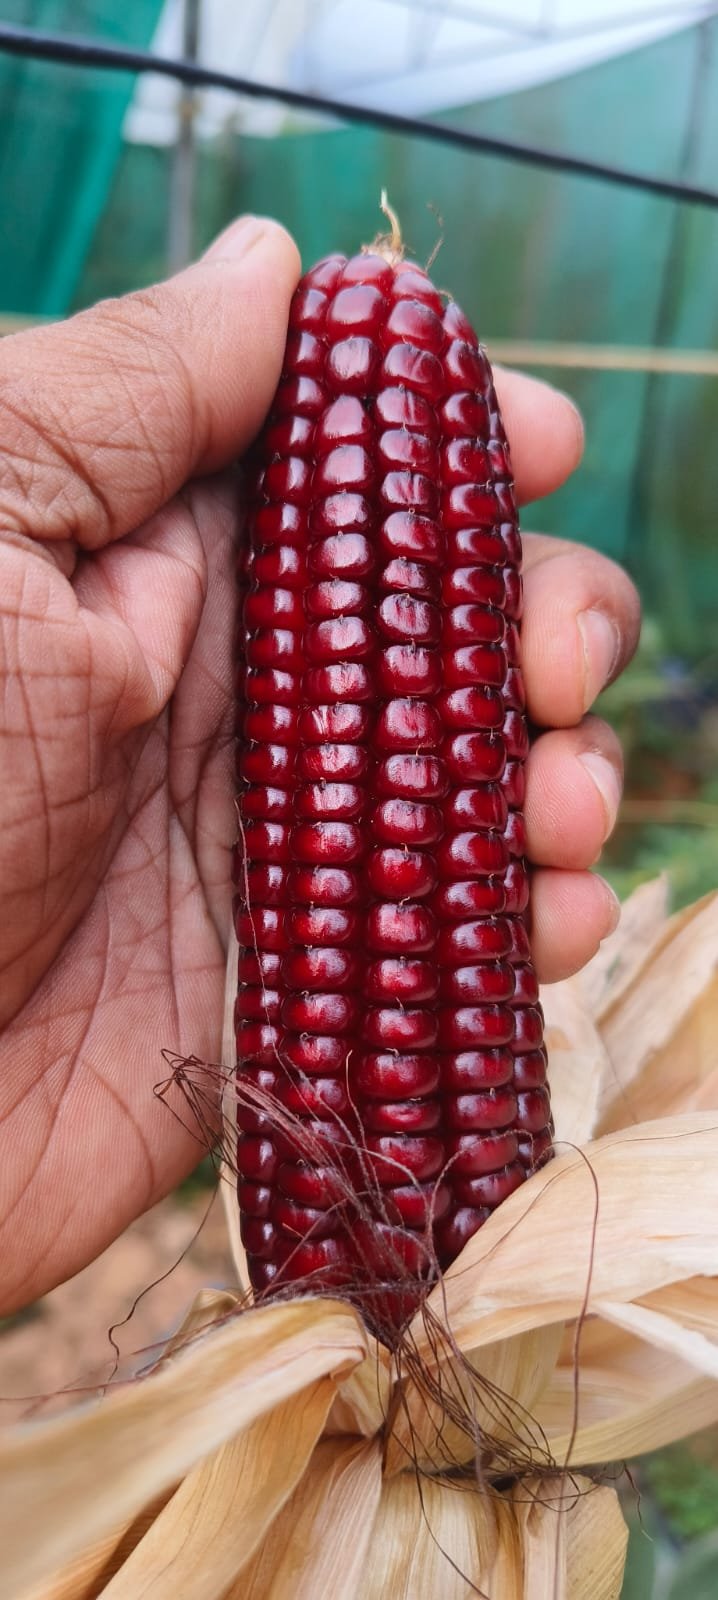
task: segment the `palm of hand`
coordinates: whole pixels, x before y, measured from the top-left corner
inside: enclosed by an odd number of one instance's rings
[[[7,885],[17,878],[17,897],[1,931],[0,1117],[3,1138],[23,1153],[0,1184],[0,1255],[5,1267],[5,1304],[23,1303],[36,1284],[73,1272],[184,1173],[198,1152],[189,1137],[147,1090],[162,1076],[161,1049],[168,1047],[218,1059],[231,839],[231,635],[234,605],[231,546],[235,521],[235,485],[228,479],[198,485],[170,504],[137,533],[81,562],[70,583],[53,561],[20,545],[11,546],[6,564],[10,603],[3,616],[14,761],[26,788],[6,783],[0,794],[0,870]]]

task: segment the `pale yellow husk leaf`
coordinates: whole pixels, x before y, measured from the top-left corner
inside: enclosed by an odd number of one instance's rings
[[[587,967],[569,979],[543,987],[541,996],[546,1022],[546,1039],[551,1065],[551,1094],[557,1141],[583,1142],[596,1133],[600,1098],[608,1092],[603,1084],[615,1085],[616,1076],[607,1047],[600,1034],[600,1020],[608,1005],[614,1005],[646,963],[648,947],[662,934],[667,922],[667,885],[664,877],[639,887],[623,906],[617,930],[603,942]]]
[[[94,1600],[104,1589],[115,1572],[119,1570],[148,1530],[174,1491],[169,1489],[151,1503],[137,1516],[127,1520],[99,1541],[91,1544],[49,1579],[22,1591],[16,1600]]]
[[[158,1369],[172,1357],[187,1347],[187,1345],[199,1335],[229,1317],[235,1310],[238,1304],[238,1295],[228,1290],[204,1289],[196,1295],[178,1328],[169,1338],[156,1365]]]
[[[224,1600],[290,1600],[316,1600],[325,1596],[335,1600],[355,1600],[373,1537],[373,1527],[381,1494],[381,1449],[378,1441],[324,1441],[315,1451],[310,1467],[258,1551],[226,1596]]]
[[[612,1062],[612,1074],[602,1080],[596,1129],[601,1132],[690,1109],[697,1105],[718,1106],[718,895],[713,894],[676,915],[659,931],[640,968],[615,997],[608,995],[599,1023],[601,1037]],[[706,1099],[705,1085],[712,1078],[711,1091]]]
[[[187,1477],[113,1580],[103,1589],[104,1600],[177,1600],[219,1600],[252,1555],[306,1469],[326,1419],[334,1394],[334,1380],[324,1377],[265,1414],[197,1466]],[[167,1551],[175,1552],[168,1566]]]
[[[127,1518],[56,1573],[51,1580],[24,1592],[22,1600],[91,1600],[128,1558],[174,1492],[173,1486],[164,1491],[136,1516]],[[207,1289],[198,1293],[179,1327],[169,1340],[157,1364],[158,1369],[192,1339],[232,1312],[237,1303],[237,1296],[227,1291]]]
[[[389,1352],[372,1337],[368,1336],[369,1352],[363,1361],[339,1382],[325,1430],[327,1434],[349,1434],[372,1438],[381,1430],[390,1407],[393,1382],[393,1366]]]
[[[41,1425],[26,1424],[15,1429],[0,1443],[0,1545],[5,1583],[11,1595],[53,1576],[86,1546],[98,1541],[192,1469],[204,1457],[238,1435],[264,1413],[321,1378],[333,1375],[338,1379],[366,1356],[367,1340],[352,1308],[337,1302],[309,1299],[255,1310],[252,1316],[241,1316],[203,1336],[144,1382],[135,1382],[106,1396],[103,1402]],[[37,1525],[42,1527],[42,1541],[36,1538]]]
[[[468,1600],[478,1588],[494,1600],[521,1600],[521,1553],[511,1504],[481,1495],[473,1484],[450,1485],[431,1479],[418,1480],[409,1472],[385,1484],[367,1555],[362,1581],[352,1600],[431,1600]]]
[[[618,1600],[621,1591],[628,1532],[615,1491],[607,1487],[597,1487],[588,1480],[574,1477],[570,1480],[557,1478],[521,1484],[511,1493],[518,1523],[519,1543],[523,1553],[523,1579],[522,1600]],[[500,1590],[490,1599],[499,1600]]]
[[[591,1143],[584,1152],[559,1157],[510,1196],[471,1240],[445,1276],[443,1291],[434,1290],[430,1302],[439,1321],[446,1314],[454,1338],[466,1352],[530,1328],[579,1316],[585,1302],[589,1312],[601,1298],[629,1301],[660,1287],[700,1274],[713,1275],[718,1263],[718,1115],[695,1113],[626,1129]],[[412,1326],[418,1348],[431,1359],[420,1316]]]
[[[405,1471],[415,1458],[425,1472],[451,1468],[456,1462],[471,1462],[478,1454],[486,1471],[490,1469],[492,1452],[488,1440],[512,1443],[517,1453],[533,1455],[543,1444],[534,1423],[535,1403],[549,1382],[556,1365],[564,1327],[559,1323],[526,1331],[471,1352],[472,1365],[480,1381],[469,1383],[465,1367],[459,1359],[449,1359],[433,1364],[433,1370],[440,1372],[441,1398],[427,1395],[423,1385],[418,1385],[410,1378],[405,1382],[402,1405],[396,1412],[386,1449],[385,1468],[387,1475]],[[458,1402],[474,1428],[461,1428],[448,1412],[447,1401]]]
[[[701,1276],[678,1283],[670,1284],[643,1297],[641,1303],[677,1320],[689,1329],[694,1329],[714,1340],[718,1337],[718,1277],[705,1277]]]
[[[661,1116],[718,1105],[718,895],[712,894],[667,920],[664,913],[665,890],[662,881],[642,886],[624,905],[619,926],[584,972],[542,990],[551,1063],[552,1099],[558,1139],[581,1143],[595,1135]]]
[[[713,1337],[687,1326],[682,1321],[644,1303],[623,1303],[603,1299],[597,1303],[596,1310],[601,1317],[657,1348],[676,1356],[700,1373],[718,1380],[718,1330],[714,1329]]]
[[[543,996],[546,1024],[546,1043],[551,1063],[551,1095],[556,1134],[556,1147],[560,1153],[563,1142],[580,1145],[590,1138],[596,1126],[603,1083],[613,1076],[610,1058],[593,1019],[587,1011],[580,991],[574,984],[563,983],[552,986]]]
[[[556,1460],[564,1462],[569,1451],[572,1466],[624,1460],[655,1449],[718,1422],[718,1384],[678,1356],[597,1317],[586,1322],[581,1329],[579,1374],[577,1378],[575,1358],[575,1328],[567,1328],[558,1364],[535,1409],[537,1423],[541,1425]]]
[[[471,1600],[478,1590],[490,1600],[615,1600],[620,1592],[627,1532],[614,1490],[596,1488],[586,1480],[527,1480],[507,1497],[489,1494],[468,1482],[416,1478],[407,1472],[385,1484],[367,1555],[363,1581],[355,1593],[355,1600],[386,1600]]]
[[[543,1422],[541,1400],[555,1366],[565,1322],[588,1313],[622,1325],[650,1344],[671,1350],[684,1366],[697,1368],[703,1376],[718,1378],[718,1348],[711,1334],[649,1304],[631,1305],[666,1285],[673,1289],[697,1271],[711,1272],[718,1258],[718,1121],[711,1116],[672,1119],[608,1137],[553,1163],[512,1197],[472,1240],[431,1300],[438,1319],[444,1317],[454,1339],[477,1371]],[[399,1471],[411,1446],[425,1466],[441,1464],[443,1454],[468,1462],[474,1453],[470,1436],[445,1419],[440,1404],[427,1402],[410,1382],[387,1454],[388,1471]],[[513,1433],[520,1450],[533,1438],[530,1421],[492,1407],[482,1393],[474,1403],[478,1427],[497,1438]],[[428,1367],[439,1374],[442,1392],[468,1385],[417,1316],[412,1330],[418,1348]],[[606,1459],[605,1452],[584,1454],[580,1430],[571,1461]],[[572,1354],[569,1391],[575,1408]],[[572,1421],[560,1442],[565,1454]],[[718,1307],[716,1303],[711,1333],[718,1329]],[[710,1321],[704,1296],[703,1322]],[[567,1249],[566,1219],[572,1219]],[[555,1455],[557,1440],[548,1440]]]

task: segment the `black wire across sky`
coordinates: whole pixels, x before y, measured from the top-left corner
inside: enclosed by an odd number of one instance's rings
[[[718,209],[718,192],[518,142],[499,139],[431,119],[412,117],[241,77],[190,61],[110,45],[89,37],[63,35],[0,23],[0,53],[62,64],[133,73],[154,73],[193,88],[219,88],[249,99],[274,100],[289,107],[414,138],[420,138],[526,165],[633,189],[683,203]]]

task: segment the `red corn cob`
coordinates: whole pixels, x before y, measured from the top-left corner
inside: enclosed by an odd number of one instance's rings
[[[260,1089],[296,1123],[240,1103],[238,1161],[242,1233],[256,1291],[298,1280],[362,1291],[379,1331],[399,1327],[417,1300],[400,1289],[402,1274],[430,1276],[429,1236],[440,1264],[448,1264],[495,1207],[552,1151],[541,1011],[526,933],[528,890],[521,811],[527,738],[518,647],[520,542],[507,447],[488,361],[462,311],[439,295],[423,270],[365,252],[350,260],[332,255],[307,274],[294,295],[283,375],[261,441],[243,582],[244,695],[238,724],[241,832],[237,861],[236,924],[241,950],[236,1025],[240,1085]],[[386,1286],[371,1309],[370,1282]]]

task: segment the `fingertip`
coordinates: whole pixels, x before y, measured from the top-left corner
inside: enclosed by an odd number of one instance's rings
[[[301,262],[297,245],[287,230],[276,219],[248,214],[231,222],[210,244],[201,258],[202,262],[235,262],[242,261],[255,250],[262,249],[272,253],[296,282],[301,270]]]
[[[640,603],[637,591],[625,572],[606,556],[587,548],[541,537],[526,543],[528,558],[524,565],[524,612],[522,626],[522,656],[529,713],[535,723],[545,727],[565,727],[577,724],[606,684],[613,681],[634,654],[640,631]]]
[[[585,447],[585,423],[577,402],[564,390],[553,387],[553,392],[561,412],[562,426],[566,434],[567,458],[570,462],[570,472],[576,470],[583,458]]]
[[[602,935],[602,939],[606,938],[616,930],[621,916],[621,903],[616,893],[608,881],[599,875],[594,874],[595,881],[599,885],[604,898],[605,906],[605,930]]]
[[[620,915],[620,904],[611,886],[599,874],[583,871],[542,869],[534,873],[532,885],[532,950],[538,977],[542,983],[556,982],[577,972],[595,955],[601,943],[616,929]]]
[[[494,370],[495,383],[511,450],[517,498],[521,503],[541,497],[556,490],[579,465],[583,455],[585,434],[582,416],[576,404],[567,394],[538,378],[497,366]]]
[[[577,729],[551,730],[537,738],[529,753],[526,772],[525,817],[528,855],[535,865],[582,870],[596,862],[615,824],[622,792],[623,766],[621,745],[609,725],[596,717],[586,717]]]

